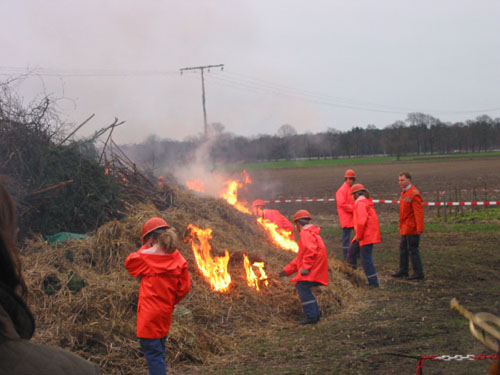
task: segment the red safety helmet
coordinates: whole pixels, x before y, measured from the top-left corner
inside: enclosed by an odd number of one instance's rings
[[[293,218],[293,222],[295,222],[300,219],[305,218],[311,219],[311,214],[306,210],[303,209],[296,212]]]
[[[145,222],[142,228],[142,232],[141,241],[145,243],[145,237],[150,233],[156,230],[162,228],[166,228],[164,229],[170,228],[166,221],[161,218],[157,217],[153,217]]]
[[[353,171],[355,170],[349,169],[347,171],[346,169],[345,175],[344,177],[346,178],[350,177],[351,178],[355,178],[356,176],[355,172]]]
[[[259,199],[252,201],[252,207],[262,206],[265,207],[266,205],[264,201],[260,199]]]
[[[355,194],[353,193],[364,190],[366,191],[366,188],[361,184],[354,184],[351,188],[351,194]]]

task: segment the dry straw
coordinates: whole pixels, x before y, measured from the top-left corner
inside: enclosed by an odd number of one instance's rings
[[[183,190],[175,190],[175,205],[160,213],[152,204],[141,204],[129,207],[125,219],[110,222],[100,227],[93,237],[50,246],[39,238],[26,242],[22,250],[25,274],[30,291],[29,303],[36,317],[38,327],[33,341],[64,347],[97,363],[106,374],[141,373],[146,367],[135,332],[137,303],[139,283],[124,270],[124,260],[128,254],[138,249],[141,226],[151,216],[161,216],[182,235],[189,223],[213,229],[212,249],[213,255],[220,255],[227,249],[233,257],[228,265],[233,280],[229,291],[225,293],[214,292],[197,270],[193,253],[188,244],[183,244],[180,251],[188,261],[193,289],[175,310],[172,327],[167,342],[167,362],[210,363],[218,356],[237,353],[238,341],[253,335],[268,335],[277,329],[291,326],[302,315],[294,287],[287,279],[270,279],[270,285],[258,292],[247,286],[240,254],[245,253],[253,260],[264,260],[268,275],[275,275],[296,255],[272,246],[263,231],[251,216],[240,213],[222,200],[197,196]],[[325,319],[334,319],[336,314],[356,296],[361,276],[337,260],[330,260],[331,286],[317,289],[317,296]]]

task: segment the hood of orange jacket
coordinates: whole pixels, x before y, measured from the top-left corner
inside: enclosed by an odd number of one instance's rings
[[[374,207],[374,204],[371,198],[366,198],[361,196],[355,201],[353,213],[355,235],[359,242],[360,246],[377,243],[381,242],[379,223],[378,217]]]
[[[172,313],[175,305],[190,291],[191,283],[186,260],[177,250],[170,254],[147,254],[140,250],[129,255],[125,261],[125,267],[130,274],[135,277],[140,277],[139,299],[137,309],[137,336],[143,338],[160,338],[167,336],[171,323]]]
[[[296,257],[288,265],[283,268],[287,275],[297,273],[294,278],[291,279],[291,282],[302,281],[309,281],[318,282],[324,285],[328,285],[329,281],[328,268],[328,261],[326,247],[320,235],[320,228],[314,225],[305,226],[300,232],[299,237],[299,250]],[[302,275],[300,270],[306,269],[310,272],[306,275]]]

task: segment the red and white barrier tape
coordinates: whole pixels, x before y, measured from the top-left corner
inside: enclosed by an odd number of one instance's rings
[[[423,202],[423,206],[487,206],[500,205],[500,201],[482,201],[478,202]],[[264,203],[287,203],[310,202],[332,202],[336,200],[332,198],[312,198],[310,199],[296,199],[274,200],[268,200]],[[373,199],[374,203],[399,204],[399,200],[387,200]]]

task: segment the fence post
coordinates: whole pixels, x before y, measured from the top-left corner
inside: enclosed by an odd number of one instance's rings
[[[440,195],[438,190],[436,190],[436,202],[440,203]],[[441,206],[438,205],[437,208],[437,216],[440,217],[441,210]]]
[[[443,197],[444,209],[443,208],[444,214],[444,221],[447,222],[447,200],[446,198],[447,192],[445,189]]]
[[[460,201],[458,199],[458,190],[456,186],[455,189],[455,200],[456,202]],[[455,213],[455,217],[457,217],[458,216],[459,206],[456,206],[454,211]]]
[[[473,187],[473,202],[477,202],[477,194],[476,189],[477,188]],[[472,211],[476,211],[477,210],[477,206],[472,206]]]

